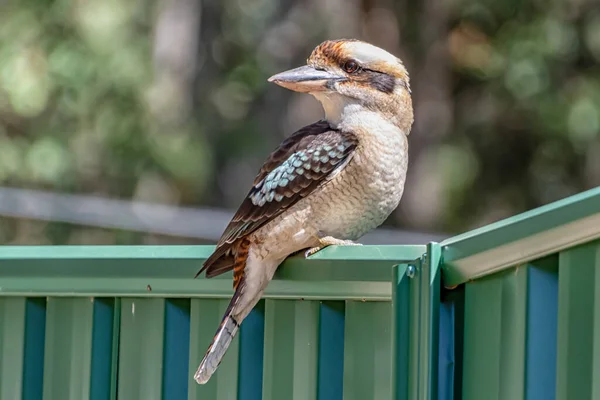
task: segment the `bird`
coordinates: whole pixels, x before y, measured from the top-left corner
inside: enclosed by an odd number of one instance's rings
[[[323,119],[300,129],[284,140],[270,155],[259,170],[247,195],[224,231],[213,252],[206,260],[196,277],[205,272],[208,279],[233,269],[233,295],[215,335],[194,376],[197,384],[206,384],[217,369],[242,322],[260,299],[279,265],[289,256],[305,250],[305,258],[330,245],[360,245],[356,240],[383,223],[399,204],[403,193],[408,164],[408,139],[414,119],[408,71],[401,60],[387,51],[367,42],[355,39],[326,40],[314,49],[307,60],[306,65],[271,76],[268,81],[295,92],[311,94],[321,103],[325,114]]]

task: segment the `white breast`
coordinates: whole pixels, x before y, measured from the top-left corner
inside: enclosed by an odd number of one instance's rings
[[[314,223],[319,229],[335,237],[354,240],[381,224],[397,206],[402,196],[406,175],[408,160],[408,147],[406,135],[395,126],[382,119],[374,113],[358,113],[354,116],[361,119],[359,124],[352,120],[353,130],[359,137],[359,145],[351,161],[333,180],[323,187],[321,193],[316,193],[311,205]],[[345,129],[344,124],[340,124],[340,129]]]

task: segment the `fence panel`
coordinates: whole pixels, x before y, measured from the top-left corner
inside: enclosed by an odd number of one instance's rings
[[[18,399],[22,398],[23,392],[23,380],[24,356],[26,336],[25,334],[26,326],[26,309],[27,299],[23,297],[16,297],[12,298],[0,298],[0,399]]]
[[[189,368],[186,372],[187,378],[186,382],[189,386],[189,394],[188,399],[215,399],[222,400],[234,398],[237,394],[239,348],[239,337],[234,338],[217,372],[206,385],[198,385],[189,377],[195,372],[211,341],[229,303],[229,299],[191,299],[190,324],[191,328],[188,335],[190,345],[189,360],[188,364]],[[259,364],[256,368],[260,368]]]
[[[345,301],[325,301],[320,304],[319,334],[318,387],[318,399],[343,400],[344,354],[345,338],[344,334],[345,328]]]
[[[557,337],[558,295],[558,256],[551,256],[543,259],[534,261],[528,264],[527,288],[528,292],[527,309],[526,368],[525,374],[526,378],[526,400],[544,399],[551,400],[556,398]]]
[[[92,372],[92,347],[94,303],[92,298],[53,298],[47,298],[46,318],[44,372],[44,385],[43,396],[45,400],[76,400],[87,397],[90,392]]]
[[[463,395],[465,400],[478,400],[483,398],[493,400],[514,400],[523,399],[524,390],[526,320],[527,294],[527,269],[522,267],[473,282],[467,285],[465,291],[464,338],[465,347],[463,362]]]
[[[557,379],[556,398],[560,400],[567,399],[590,399],[600,397],[600,242],[596,241],[588,244],[575,247],[560,253],[559,261],[558,308],[558,332]]]
[[[287,261],[268,288],[265,297],[247,318],[219,368],[207,385],[196,385],[192,377],[214,334],[232,294],[230,274],[211,280],[192,278],[211,248],[199,246],[131,247],[89,246],[67,247],[5,247],[0,250],[0,275],[2,279],[0,298],[0,400],[29,399],[34,400],[194,399],[307,399],[324,400],[359,399],[388,400],[392,390],[392,265],[422,257],[426,246],[370,246],[327,249],[308,261],[298,256]]]
[[[391,398],[392,361],[391,342],[388,338],[392,338],[391,302],[366,302],[351,300],[346,302],[346,316],[344,356],[344,400],[358,400],[369,398],[376,400],[382,400]]]
[[[449,391],[460,396],[447,396],[442,398],[479,399],[505,399],[550,400],[556,398],[557,334],[558,297],[558,257],[552,256],[466,283],[464,290],[464,299],[458,302],[454,299],[445,301],[442,307],[451,307],[445,317],[451,321],[444,324],[446,331],[442,334],[445,339],[451,339],[450,345],[456,358],[455,365],[459,370]],[[440,368],[444,368],[444,363],[440,360]]]
[[[289,300],[275,300],[267,299],[265,307],[264,368],[263,399],[268,400],[285,399],[312,400],[317,398],[317,391],[319,336],[319,301]]]
[[[455,237],[442,242],[444,285],[451,290],[464,285],[464,302],[446,299],[442,303],[443,338],[453,338],[446,343],[452,351],[443,352],[455,356],[455,371],[463,375],[454,378],[451,398],[468,400],[483,399],[538,400],[600,398],[600,298],[600,187],[560,201]]]

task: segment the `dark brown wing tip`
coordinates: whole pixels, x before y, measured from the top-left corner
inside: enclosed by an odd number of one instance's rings
[[[208,271],[207,271],[209,268],[216,260],[214,257],[215,254],[214,253],[210,256],[204,262],[202,268],[198,271],[194,277],[195,280],[198,276],[200,276],[206,270],[208,275]]]
[[[234,256],[226,251],[225,254],[217,253],[213,253],[204,263],[201,269],[194,278],[197,278],[202,272],[206,272],[206,278],[208,279],[220,275],[229,271],[233,269],[234,265]]]
[[[207,266],[205,263],[202,268],[198,271],[194,277],[194,279],[195,279],[201,275],[207,268]]]

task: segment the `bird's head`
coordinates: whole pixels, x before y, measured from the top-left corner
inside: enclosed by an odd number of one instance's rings
[[[298,92],[310,93],[321,102],[325,110],[327,120],[335,126],[351,113],[361,110],[366,110],[378,113],[387,120],[400,127],[407,134],[413,121],[413,116],[408,73],[401,60],[384,50],[368,43],[356,40],[328,40],[316,47],[307,61],[307,65],[274,75],[268,81]]]

